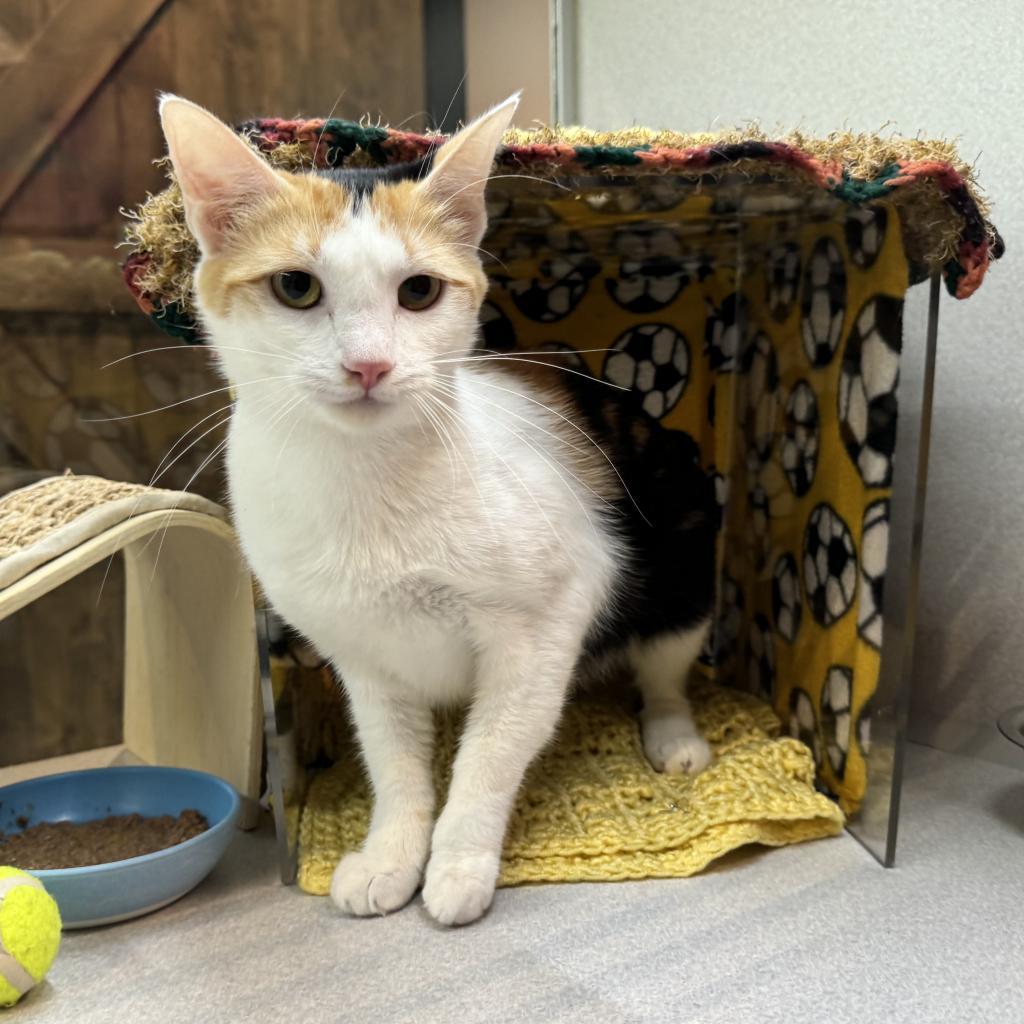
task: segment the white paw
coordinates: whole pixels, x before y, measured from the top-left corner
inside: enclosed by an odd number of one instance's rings
[[[420,882],[420,868],[415,864],[402,863],[362,851],[351,853],[342,858],[333,875],[330,893],[333,901],[339,909],[346,913],[357,916],[382,915],[398,910],[407,904],[414,894]]]
[[[712,759],[712,751],[703,737],[696,733],[689,717],[676,714],[668,714],[645,718],[642,723],[642,731],[644,750],[648,760],[656,771],[674,775],[699,773],[709,765]]]
[[[424,905],[431,916],[440,923],[446,925],[462,925],[476,920],[484,914],[492,902],[499,867],[498,858],[488,855],[448,857],[443,854],[435,854],[428,864],[423,892]]]

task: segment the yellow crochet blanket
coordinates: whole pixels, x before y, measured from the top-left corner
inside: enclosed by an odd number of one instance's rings
[[[644,758],[635,717],[625,697],[591,696],[570,704],[554,743],[531,769],[509,824],[499,885],[509,886],[532,882],[603,881],[692,875],[729,851],[750,843],[778,846],[834,835],[842,829],[843,816],[838,806],[814,789],[815,766],[808,748],[795,739],[779,737],[779,721],[769,707],[748,695],[700,681],[691,690],[697,723],[715,750],[715,762],[696,778],[662,776],[652,770]],[[299,884],[307,893],[327,895],[333,869],[343,854],[363,842],[369,819],[372,796],[354,749],[314,780],[301,813]],[[460,723],[449,717],[439,722],[435,769],[439,795],[445,792]]]

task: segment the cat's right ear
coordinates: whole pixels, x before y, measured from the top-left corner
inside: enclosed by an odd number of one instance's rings
[[[205,255],[218,252],[239,212],[287,187],[285,180],[242,139],[226,125],[202,107],[180,97],[164,93],[160,98],[159,111],[169,153],[182,194],[187,223]]]

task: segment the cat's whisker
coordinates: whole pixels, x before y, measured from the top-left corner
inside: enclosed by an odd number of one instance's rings
[[[481,502],[481,506],[486,510],[493,537],[497,520],[492,514],[481,489],[478,478],[479,472],[479,456],[477,451],[456,407],[456,403],[444,401],[443,398],[458,398],[443,391],[441,397],[431,391],[426,393],[428,398],[432,398],[443,411],[442,415],[446,414],[451,424],[463,438],[473,460],[476,472],[470,470],[467,463],[467,470]]]
[[[165,463],[172,455],[185,438],[204,423],[215,416],[232,409],[234,405],[233,401],[222,406],[203,417],[197,422],[186,429],[171,445],[158,464],[147,485],[152,486],[162,473]]]
[[[344,87],[338,95],[331,108],[327,116],[324,120],[317,138],[313,153],[314,167],[316,162],[316,157],[328,124],[335,112],[339,104],[347,91],[347,87]]]
[[[167,472],[184,456],[212,432],[229,421],[230,416],[226,417],[193,440],[187,445],[168,463],[171,454],[186,437],[209,419],[231,408],[234,403],[229,403],[206,416],[185,430],[173,443],[161,459],[147,483],[147,487],[153,487],[158,479]],[[97,591],[96,606],[100,603],[107,579],[117,552],[113,552],[109,557]],[[135,500],[125,521],[130,521],[136,517],[143,498],[144,491]],[[143,552],[148,544],[148,540],[143,546]]]
[[[187,492],[189,488],[203,471],[223,452],[229,442],[226,438],[219,442],[190,477],[183,489],[183,493]],[[180,506],[180,499],[167,514],[160,535],[160,539],[154,559],[152,571],[150,577],[150,586],[154,582],[160,557],[173,514]]]
[[[594,524],[579,496],[562,475],[559,469],[564,469],[585,491],[613,512],[618,512],[614,504],[600,494],[563,464],[555,460],[508,424],[499,424],[492,416],[489,420],[490,424],[503,426],[552,466],[556,473],[579,504],[593,529]],[[585,450],[549,431],[533,421],[519,415],[497,403],[489,401],[482,396],[465,395],[471,401],[480,401],[505,413],[512,415],[559,442],[582,454],[586,454]],[[454,397],[459,393],[452,387],[448,393]]]
[[[171,452],[191,433],[212,417],[229,410],[233,411],[236,403],[232,401],[204,417],[187,429],[170,447],[161,459],[149,480],[147,486],[155,486],[158,480],[169,472],[189,451],[193,449],[206,437],[220,427],[230,423],[231,413],[195,438],[171,459]],[[266,411],[274,406],[279,396],[275,394],[268,397],[261,408]],[[128,518],[134,518],[141,500],[140,496]]]
[[[592,529],[594,529],[594,523],[580,496],[567,480],[563,472],[567,473],[586,491],[613,510],[614,506],[597,493],[574,473],[545,452],[524,435],[506,423],[500,423],[493,417],[488,420],[491,425],[503,427],[549,465],[572,496],[579,506]],[[480,396],[469,396],[471,402]],[[489,403],[497,408],[502,408],[494,403]],[[454,391],[449,394],[455,395]]]
[[[477,454],[471,440],[454,408],[429,391],[424,393],[424,398],[433,401],[440,408],[439,417],[443,421],[446,414],[450,423],[460,434],[469,449],[478,471],[479,467]],[[493,540],[497,540],[495,531],[497,522],[480,487],[478,473],[473,471],[462,455],[461,451],[456,445],[456,450],[476,491],[490,528]]]
[[[481,439],[497,460],[502,463],[506,470],[519,485],[527,496],[534,504],[547,524],[553,536],[557,538],[565,549],[564,539],[559,532],[536,496],[511,466],[507,460],[499,453],[485,436],[481,435]]]
[[[516,419],[523,423],[527,426],[539,430],[554,441],[584,456],[588,454],[587,450],[564,437],[559,436],[528,417],[521,415],[497,402],[477,394],[466,396],[474,401],[482,401],[488,406]],[[595,499],[605,505],[614,512],[618,511],[612,503],[602,496],[598,494],[594,488],[577,477],[580,484],[588,490]],[[445,385],[451,388],[451,393],[455,394],[457,389],[452,385]],[[493,418],[490,422],[495,422]]]
[[[460,81],[454,90],[448,104],[442,117],[435,127],[438,131],[446,120],[452,109],[460,91],[464,86],[466,82],[468,72],[465,72],[460,79]]]
[[[573,192],[571,188],[559,182],[549,179],[520,174],[496,174],[479,178],[464,185],[447,196],[441,208],[446,208],[455,197],[468,189],[490,181],[512,179],[522,179],[533,183],[549,185],[565,192]]]
[[[449,468],[453,481],[455,477],[455,468],[454,457],[444,436],[435,414],[424,403],[420,407],[432,426],[445,453],[449,463]]]
[[[273,469],[270,475],[270,479],[275,479],[282,455],[294,431],[295,427],[299,421],[299,417],[297,415],[293,420],[292,424],[283,440],[277,456],[275,460]],[[300,394],[287,406],[287,410],[282,417],[282,421],[299,407],[304,400],[305,396]]]
[[[516,355],[488,355],[432,360],[434,365],[442,365],[456,363],[465,363],[471,360],[478,362],[509,362],[533,364],[576,375],[593,382],[621,391],[630,392],[630,388],[618,385],[584,372],[568,367],[547,363],[542,360],[529,359]]]
[[[204,345],[195,345],[177,344],[141,350],[127,354],[104,364],[99,368],[103,370],[143,355],[169,351],[201,351],[211,356],[216,356],[218,351],[234,351],[275,358],[287,359],[297,364],[301,363],[296,357],[285,354],[270,353],[241,347],[219,345],[215,347]]]
[[[134,419],[163,412],[197,400],[235,390],[241,387],[283,380],[300,380],[302,375],[294,374],[288,374],[246,381],[236,384],[231,384],[167,404],[158,408],[137,413],[114,417],[81,419],[83,423],[100,423],[115,422]]]
[[[226,425],[230,420],[231,416],[229,414],[205,430],[195,438],[162,468],[158,468],[149,482],[148,486],[155,486],[156,482],[173,468],[183,457],[206,437],[217,429]],[[167,460],[167,454],[163,458]]]
[[[522,355],[528,356],[539,355],[568,358],[584,354],[591,354],[606,353],[611,350],[605,346],[596,348],[584,349],[571,348],[567,349],[553,349],[539,348],[522,350]],[[474,351],[472,358],[485,358],[491,356],[506,358],[520,358],[520,351],[506,352],[500,352],[485,348],[481,348]],[[433,362],[442,357],[465,352],[465,347],[439,352],[431,361]]]
[[[620,472],[609,455],[585,430],[562,413],[540,401],[514,389],[506,388],[487,381],[482,380],[479,376],[474,376],[474,381],[484,386],[498,390],[522,399],[545,410],[565,422],[587,439],[602,456],[612,469],[621,484],[626,495],[640,516],[648,526],[653,526],[633,496]],[[448,376],[452,381],[456,378]]]
[[[473,475],[459,449],[446,424],[442,413],[436,413],[439,427],[447,440],[452,453],[463,465],[468,476],[472,478]],[[428,392],[423,396],[427,401],[432,403],[436,406],[441,407],[442,405],[436,397]],[[453,476],[453,480],[455,479],[454,468],[454,464],[452,468]]]
[[[569,552],[569,548],[565,543],[564,539],[553,523],[537,497],[529,488],[508,462],[490,443],[485,436],[481,435],[482,440],[495,458],[500,461],[509,473],[520,485],[535,505],[548,526],[553,536],[557,538],[564,551]],[[535,448],[512,428],[505,424],[504,425],[511,433],[516,436],[535,452],[540,455]],[[454,389],[448,393],[450,397],[460,397]],[[588,521],[592,527],[594,525],[588,516]],[[568,486],[563,477],[562,482]]]
[[[224,437],[205,458],[189,478],[181,490],[182,495],[188,492],[193,483],[205,470],[225,449],[228,443],[228,438]],[[182,498],[179,498],[165,516],[163,526],[159,533],[160,539],[154,561],[153,568],[150,579],[151,585],[154,580],[164,542],[173,514],[179,509]],[[279,396],[275,394],[271,396],[262,408],[266,410],[272,408]],[[158,532],[154,532],[148,539],[141,550],[140,554],[146,550]],[[205,433],[209,433],[218,426],[224,425],[230,420],[229,416]],[[287,405],[287,395],[281,404]]]
[[[505,270],[508,270],[507,265],[493,253],[479,246],[464,242],[449,242],[450,245],[461,247],[466,247],[483,254],[487,256],[493,260]]]

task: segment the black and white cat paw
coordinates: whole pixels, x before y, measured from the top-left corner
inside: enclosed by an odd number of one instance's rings
[[[656,771],[673,775],[696,774],[704,770],[711,762],[713,755],[710,747],[705,739],[694,731],[688,722],[684,727],[675,716],[653,717],[644,721],[642,727],[643,744],[646,757]]]

